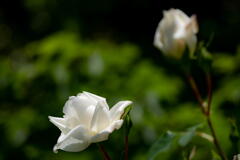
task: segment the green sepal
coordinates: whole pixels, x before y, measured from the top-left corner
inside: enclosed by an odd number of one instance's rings
[[[125,108],[124,112],[121,117],[122,118],[119,118],[124,120],[131,110],[132,108],[132,106],[129,106]]]
[[[129,107],[125,108],[123,115],[122,114],[121,119],[125,120],[124,121],[124,132],[125,136],[129,136],[128,135],[132,126],[132,122],[129,113],[130,115],[130,112],[132,108],[131,106],[127,106]]]
[[[213,58],[212,54],[208,51],[206,46],[205,46],[203,42],[200,42],[199,45],[197,53],[197,58],[198,64],[205,72],[209,72],[211,68],[212,64]]]

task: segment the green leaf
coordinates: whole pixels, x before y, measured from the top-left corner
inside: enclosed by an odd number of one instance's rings
[[[167,151],[170,147],[175,136],[175,133],[174,133],[170,131],[165,132],[167,133],[162,134],[158,140],[152,145],[148,153],[148,160],[153,160],[157,155],[158,154],[162,152]]]
[[[180,138],[178,142],[179,142],[179,145],[184,147],[185,146],[190,142],[195,134],[196,130],[202,126],[203,125],[199,124],[197,125],[196,125],[187,129],[187,130]]]

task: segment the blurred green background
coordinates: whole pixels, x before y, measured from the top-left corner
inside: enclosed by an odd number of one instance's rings
[[[203,124],[199,131],[209,133],[202,115],[190,88],[187,84],[184,75],[173,62],[162,56],[159,51],[152,46],[153,37],[158,23],[162,17],[162,11],[171,8],[180,8],[189,15],[196,14],[200,25],[199,39],[208,41],[212,34],[214,37],[209,49],[213,54],[213,81],[214,85],[213,108],[213,122],[222,146],[229,156],[239,153],[239,139],[238,134],[240,118],[240,38],[240,4],[238,0],[229,0],[209,1],[205,0],[192,2],[172,0],[165,1],[159,0],[69,0],[15,0],[11,1],[1,0],[0,5],[0,140],[0,160],[24,159],[59,160],[102,159],[97,147],[94,143],[87,150],[77,153],[60,152],[56,155],[51,150],[61,132],[48,121],[48,116],[63,116],[62,108],[68,97],[83,91],[88,91],[106,97],[111,106],[120,100],[130,100],[134,102],[131,114],[133,125],[130,135],[129,155],[131,160],[145,160],[150,147],[159,136],[165,131],[184,132],[188,128],[198,124]],[[177,143],[172,145],[167,152],[159,154],[156,159],[167,160],[181,160],[196,145],[196,160],[213,159],[213,145],[206,140],[198,136],[194,136],[192,140],[183,147]],[[113,133],[104,145],[114,159],[118,159],[123,150],[123,131],[119,130]],[[201,89],[202,94],[206,95],[205,79],[201,71],[194,72]]]

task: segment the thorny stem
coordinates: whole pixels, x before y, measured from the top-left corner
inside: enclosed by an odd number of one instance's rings
[[[104,148],[101,144],[98,144],[99,149],[102,154],[103,154],[104,160],[111,160],[110,156],[108,154]]]
[[[207,73],[206,77],[208,92],[208,102],[207,106],[203,105],[205,104],[202,98],[198,88],[194,79],[191,75],[189,75],[187,76],[188,80],[198,102],[201,108],[203,113],[205,116],[207,120],[208,125],[210,129],[211,133],[213,137],[213,141],[216,148],[222,160],[227,160],[227,158],[220,145],[218,140],[214,129],[213,126],[211,119],[211,113],[210,115],[211,109],[212,91],[212,84],[211,77],[209,73]]]
[[[128,160],[128,135],[126,135],[125,138],[125,160]]]

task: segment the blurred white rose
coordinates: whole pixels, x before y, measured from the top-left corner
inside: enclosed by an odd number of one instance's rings
[[[61,130],[61,134],[58,139],[57,143],[54,147],[54,152],[57,152],[58,149],[71,152],[76,152],[81,151],[88,147],[92,143],[103,141],[108,139],[109,134],[113,132],[115,129],[119,129],[123,125],[123,121],[121,118],[125,108],[133,102],[129,101],[121,101],[114,105],[110,110],[105,98],[87,92],[83,92],[75,96],[70,97],[66,103],[63,109],[64,116],[61,118],[49,116],[50,121],[55,125]]]
[[[154,46],[161,50],[165,55],[170,56],[176,58],[181,58],[186,48],[187,47],[191,55],[194,53],[196,47],[197,41],[196,33],[198,32],[198,26],[197,21],[195,16],[188,17],[185,13],[178,9],[171,9],[167,11],[163,11],[163,17],[159,24],[158,25],[155,35],[154,40]]]

